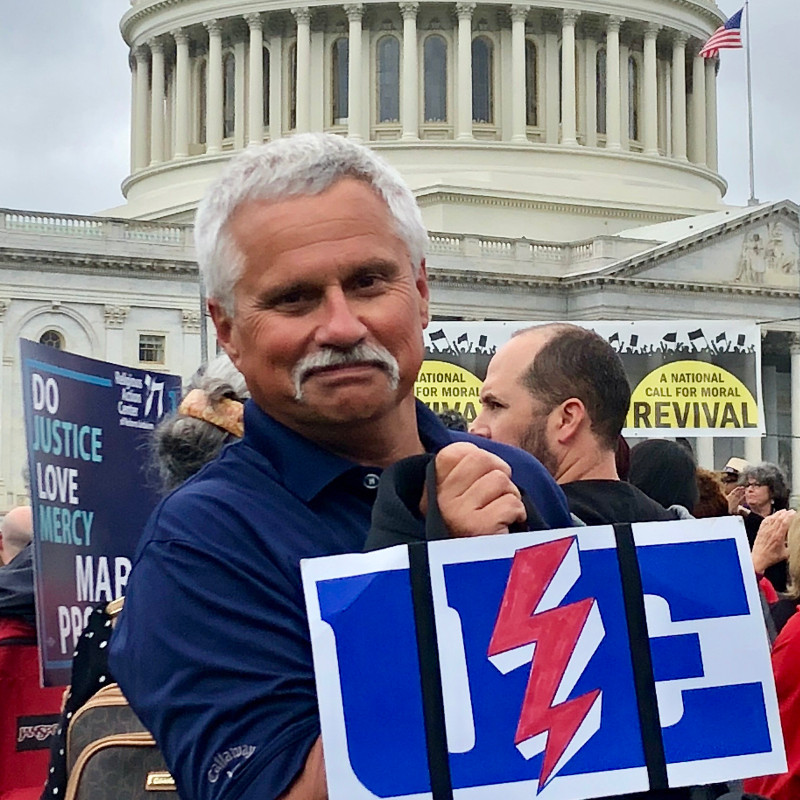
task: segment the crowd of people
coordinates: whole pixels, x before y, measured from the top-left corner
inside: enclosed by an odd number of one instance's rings
[[[747,788],[773,800],[800,796],[800,733],[792,729],[800,682],[793,677],[800,649],[800,529],[787,507],[786,481],[775,466],[730,462],[721,475],[700,471],[687,444],[655,439],[629,448],[620,436],[631,394],[618,354],[592,331],[559,322],[520,331],[492,357],[481,393],[481,412],[468,428],[452,415],[443,421],[413,397],[413,385],[424,355],[422,331],[429,321],[429,291],[424,259],[426,234],[414,196],[398,174],[369,150],[343,137],[310,134],[281,139],[233,157],[200,204],[195,227],[196,252],[219,342],[226,355],[197,376],[176,413],[154,434],[154,473],[167,493],[143,531],[122,612],[112,633],[103,675],[113,675],[140,719],[153,733],[183,800],[322,800],[327,794],[313,666],[299,565],[302,558],[354,552],[427,538],[425,476],[432,474],[445,536],[505,534],[512,530],[682,519],[733,514],[743,517],[764,599],[766,628],[779,632],[773,655],[790,767],[788,775],[754,780]],[[647,792],[634,797],[656,799],[742,797],[741,787],[720,785]],[[62,794],[63,769],[44,792],[47,799]]]

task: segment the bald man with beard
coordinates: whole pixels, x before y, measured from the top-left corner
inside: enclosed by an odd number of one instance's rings
[[[629,408],[631,392],[620,358],[607,342],[595,332],[570,324],[558,323],[531,327],[517,332],[495,355],[490,363],[480,396],[482,409],[470,428],[472,433],[526,450],[537,458],[553,476],[566,495],[571,512],[587,525],[678,519],[682,513],[675,509],[666,509],[630,484],[620,480],[615,463],[615,448]]]

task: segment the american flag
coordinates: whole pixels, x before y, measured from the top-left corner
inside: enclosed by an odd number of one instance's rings
[[[712,58],[718,55],[720,49],[739,49],[743,47],[741,36],[741,20],[744,9],[741,9],[727,20],[724,25],[720,26],[706,42],[700,51],[699,55],[706,58]]]

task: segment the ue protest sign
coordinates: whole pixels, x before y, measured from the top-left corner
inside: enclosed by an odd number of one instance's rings
[[[787,770],[766,633],[742,521],[731,518],[568,529],[403,545],[376,552],[311,559],[301,563],[314,660],[330,800],[400,799],[511,800],[572,800],[716,782]]]
[[[21,346],[24,409],[34,528],[36,609],[44,685],[63,685],[69,682],[71,661],[75,643],[92,608],[123,595],[140,533],[158,498],[144,475],[148,436],[162,416],[178,407],[182,381],[176,376],[124,367],[64,352],[22,339]]]
[[[623,434],[629,436],[668,437],[678,435],[701,436],[763,435],[765,429],[761,410],[761,339],[758,327],[754,322],[723,320],[576,322],[571,323],[595,330],[619,353],[632,390],[631,406]],[[415,395],[435,412],[456,409],[471,423],[480,411],[479,394],[492,355],[519,330],[543,323],[514,321],[510,322],[433,322],[425,332],[426,356],[415,387]]]

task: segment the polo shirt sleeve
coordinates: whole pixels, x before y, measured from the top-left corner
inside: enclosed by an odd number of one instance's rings
[[[248,527],[240,508],[220,506],[220,500],[180,492],[165,500],[148,523],[128,588],[124,609],[111,641],[110,668],[136,713],[155,736],[182,797],[197,800],[270,800],[284,791],[299,771],[320,731],[308,634],[297,570],[281,562]],[[262,510],[262,522],[270,524]]]

